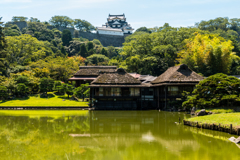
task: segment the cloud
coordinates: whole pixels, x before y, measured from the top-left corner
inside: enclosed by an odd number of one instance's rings
[[[32,0],[1,0],[0,3],[28,3],[32,2]]]

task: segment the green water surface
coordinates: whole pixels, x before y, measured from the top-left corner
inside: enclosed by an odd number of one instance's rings
[[[172,160],[195,160],[199,159],[208,160],[236,160],[240,159],[240,148],[227,140],[231,135],[215,131],[205,130],[193,128],[177,124],[179,117],[182,119],[189,116],[179,113],[152,111],[0,111],[0,160],[86,160],[163,160],[167,159]]]

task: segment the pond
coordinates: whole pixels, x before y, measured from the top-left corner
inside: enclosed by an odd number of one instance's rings
[[[240,159],[240,150],[237,145],[232,143],[227,140],[231,135],[215,131],[205,130],[193,128],[177,124],[179,117],[182,118],[190,116],[182,113],[151,111],[12,111],[0,110],[0,160],[10,160],[14,159],[21,160],[75,160],[79,159],[94,160],[135,160],[182,159],[186,160],[199,159],[218,159],[225,160]]]

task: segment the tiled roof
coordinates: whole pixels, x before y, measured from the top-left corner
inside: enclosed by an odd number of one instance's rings
[[[152,84],[167,83],[197,83],[202,80],[204,79],[204,77],[200,75],[188,68],[188,66],[184,64],[183,64],[176,66],[172,67],[167,70],[153,81],[151,82]]]

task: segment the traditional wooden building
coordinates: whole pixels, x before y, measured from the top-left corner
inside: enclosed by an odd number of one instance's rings
[[[99,76],[91,83],[90,87],[91,89],[90,102],[94,102],[91,104],[97,109],[122,109],[126,110],[131,109],[142,109],[141,88],[149,87],[149,85],[142,84],[141,81],[138,80],[129,74],[124,70],[125,69],[120,68],[114,71],[110,72],[101,72]]]
[[[188,66],[184,64],[181,65],[175,66],[170,68],[154,80],[151,83],[154,88],[155,92],[155,98],[154,98],[157,103],[157,107],[160,108],[167,108],[168,105],[170,101],[172,102],[177,100],[183,96],[181,94],[185,91],[192,92],[196,84],[200,83],[198,82],[204,79],[204,77],[200,75],[188,68]]]
[[[112,72],[116,70],[116,66],[80,66],[79,69],[79,71],[75,73],[73,77],[68,80],[71,81],[75,81],[76,87],[81,86],[79,85],[84,84],[89,83],[89,84],[99,76],[100,72]]]

